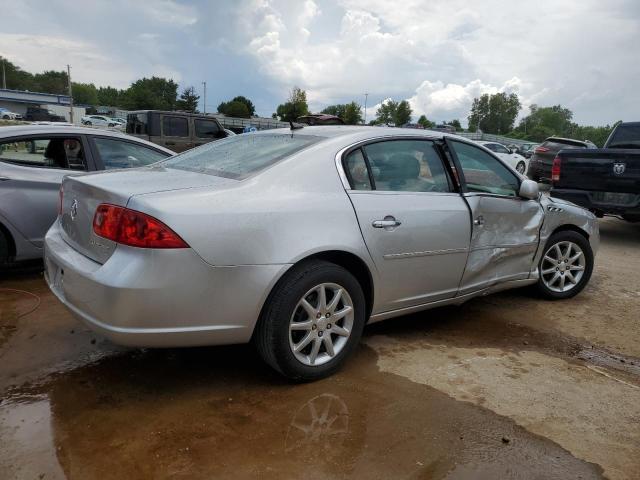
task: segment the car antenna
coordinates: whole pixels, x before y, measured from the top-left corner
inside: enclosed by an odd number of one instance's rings
[[[289,122],[290,124],[290,128],[292,131],[295,130],[304,128],[304,125],[297,123],[294,124],[294,122],[290,120]]]

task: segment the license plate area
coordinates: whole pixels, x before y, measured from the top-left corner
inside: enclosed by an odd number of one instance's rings
[[[637,195],[629,193],[609,192],[594,192],[593,195],[593,200],[596,202],[622,206],[633,205],[637,202]]]

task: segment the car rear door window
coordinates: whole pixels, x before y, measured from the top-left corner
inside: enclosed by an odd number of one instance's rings
[[[86,161],[81,139],[74,137],[61,137],[24,138],[17,138],[0,142],[0,160],[23,166],[32,167],[65,169],[82,171],[86,170]]]
[[[345,160],[345,165],[349,181],[353,190],[372,190],[371,182],[368,169],[361,149],[357,149],[348,154]]]
[[[221,136],[221,132],[217,122],[211,120],[195,119],[194,121],[195,131],[196,137],[201,138],[218,138]]]
[[[148,147],[116,139],[104,138],[94,138],[93,141],[100,157],[103,163],[105,169],[132,168],[145,166],[167,158],[170,155]]]
[[[374,189],[380,191],[435,192],[452,192],[452,186],[439,153],[434,142],[427,140],[390,140],[366,145],[363,148],[371,169]]]
[[[467,190],[473,192],[480,192],[515,197],[518,193],[520,183],[516,175],[510,171],[507,167],[494,157],[478,147],[463,142],[451,141],[451,145],[457,157],[460,164],[466,185]]]
[[[502,145],[498,144],[494,144],[493,143],[494,147],[492,150],[497,153],[504,154],[510,154],[510,152],[507,148]]]
[[[163,132],[164,136],[175,137],[189,137],[188,119],[183,117],[169,116],[163,116]]]

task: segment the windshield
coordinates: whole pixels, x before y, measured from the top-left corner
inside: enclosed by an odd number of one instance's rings
[[[282,159],[295,153],[320,140],[322,137],[295,134],[289,135],[266,135],[242,134],[209,143],[171,158],[159,164],[165,167],[202,173],[240,180],[268,167]]]
[[[608,143],[608,148],[640,148],[640,125],[622,125],[616,129]]]

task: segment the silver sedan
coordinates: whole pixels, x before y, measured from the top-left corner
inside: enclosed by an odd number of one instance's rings
[[[287,377],[300,380],[318,379],[335,371],[358,343],[365,324],[446,304],[459,304],[474,297],[510,288],[534,284],[547,299],[563,299],[578,294],[590,279],[600,237],[595,216],[578,206],[538,194],[538,186],[485,149],[459,137],[436,132],[368,127],[324,126],[244,134],[213,142],[145,168],[65,178],[61,194],[61,213],[45,239],[46,279],[53,293],[80,319],[115,342],[135,346],[168,347],[253,342],[266,362]]]

